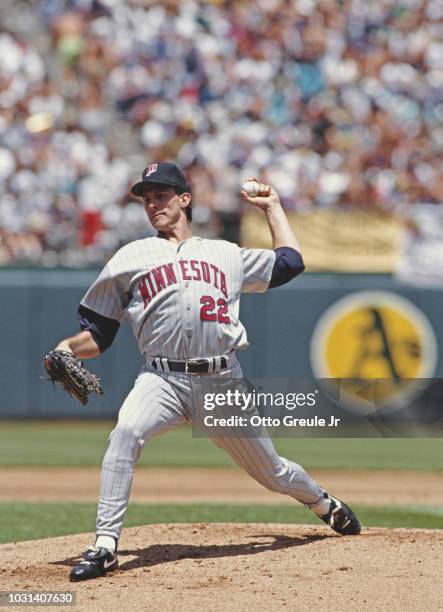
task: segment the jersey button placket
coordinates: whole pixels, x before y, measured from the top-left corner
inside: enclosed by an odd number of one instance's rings
[[[180,285],[182,300],[182,327],[184,336],[187,343],[187,348],[189,348],[189,344],[193,332],[190,314],[191,308],[191,297],[190,282],[183,279],[180,261],[187,259],[183,256],[184,244],[183,242],[178,246],[177,253],[178,266],[180,274]]]

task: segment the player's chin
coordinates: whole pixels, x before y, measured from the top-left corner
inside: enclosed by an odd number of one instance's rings
[[[168,220],[166,216],[164,215],[159,215],[151,217],[150,220],[151,223],[155,229],[159,230],[163,229],[168,226]]]

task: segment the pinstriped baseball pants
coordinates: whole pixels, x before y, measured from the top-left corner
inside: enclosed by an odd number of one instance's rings
[[[134,466],[145,444],[154,437],[190,420],[197,402],[202,402],[202,391],[201,376],[178,373],[159,373],[150,366],[146,365],[136,380],[134,386],[122,406],[115,429],[111,432],[102,466],[96,529],[97,535],[107,535],[119,538],[130,495]],[[306,506],[315,506],[323,497],[323,490],[305,471],[300,465],[278,455],[271,440],[264,431],[263,437],[238,438],[220,437],[212,441],[222,448],[253,478],[270,490],[291,496]],[[228,370],[220,374],[202,375],[216,381],[217,377],[242,378],[243,374],[239,363],[235,357],[230,357]]]

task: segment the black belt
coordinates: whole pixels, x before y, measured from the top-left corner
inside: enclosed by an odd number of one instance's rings
[[[208,373],[217,372],[228,367],[228,357],[224,356],[219,357],[190,359],[182,361],[176,361],[165,358],[158,357],[153,359],[151,363],[152,367],[159,371],[170,372],[181,372],[193,374]]]

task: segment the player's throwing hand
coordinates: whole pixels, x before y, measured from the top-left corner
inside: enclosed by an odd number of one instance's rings
[[[248,178],[243,184],[240,194],[243,201],[248,202],[260,209],[264,211],[273,206],[280,206],[280,200],[278,194],[270,185],[261,182],[255,177]]]

